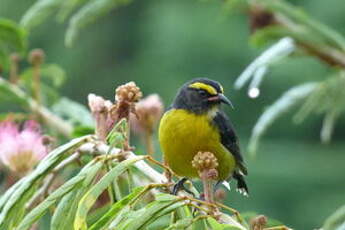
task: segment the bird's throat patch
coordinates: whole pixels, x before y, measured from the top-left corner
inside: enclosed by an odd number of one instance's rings
[[[217,95],[217,91],[213,86],[200,82],[196,82],[191,84],[190,83],[189,88],[201,89],[206,91],[210,94],[213,95]]]

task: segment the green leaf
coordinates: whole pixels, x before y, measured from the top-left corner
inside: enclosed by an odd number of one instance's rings
[[[311,33],[310,36],[319,37],[323,39],[327,43],[331,45],[341,49],[345,52],[345,38],[340,34],[334,30],[327,26],[321,23],[316,20],[309,17],[308,15],[298,8],[290,4],[285,1],[279,0],[281,1],[271,0],[261,0],[260,3],[265,5],[269,9],[274,12],[278,12],[284,15],[302,25],[308,28]]]
[[[210,225],[212,230],[240,230],[242,229],[235,226],[229,225],[231,224],[221,224],[217,222],[214,218],[210,217],[207,220]]]
[[[3,69],[7,69],[9,66],[9,58],[7,52],[6,54],[6,49],[1,46],[0,47],[0,70],[2,71]]]
[[[51,223],[51,230],[69,229],[72,225],[73,227],[73,223],[78,204],[83,195],[89,190],[96,175],[103,165],[104,164],[100,162],[96,162],[97,168],[95,165],[93,170],[91,170],[86,176],[79,189],[75,190],[63,197],[61,201],[60,201],[54,214]]]
[[[76,128],[75,126],[72,134],[72,137],[76,137],[74,138],[80,137],[85,135],[94,134],[95,132],[94,127],[84,126],[76,126]]]
[[[74,200],[78,198],[79,189],[75,189],[69,193],[64,196],[59,203],[52,217],[50,227],[51,230],[55,230],[66,229],[70,228],[73,224],[74,217],[72,214],[76,212],[70,211],[74,209]]]
[[[185,229],[191,225],[193,224],[193,218],[189,217],[187,218],[181,219],[177,221],[173,224],[163,230],[176,230]]]
[[[88,109],[83,105],[75,101],[73,101],[67,98],[63,97],[52,107],[52,111],[57,114],[64,118],[68,121],[75,125],[80,125],[89,127],[93,127],[94,126],[92,117]]]
[[[90,0],[68,0],[63,2],[57,16],[59,21],[62,22],[71,14],[73,10],[89,1]]]
[[[25,29],[29,30],[45,21],[48,17],[52,15],[55,10],[65,1],[62,0],[39,0],[29,8],[25,13],[22,18],[20,23]]]
[[[3,112],[5,113],[0,113],[0,122],[8,119],[9,118],[14,119],[12,120],[22,122],[29,119],[29,115],[25,113],[19,113],[21,112],[16,113],[8,112]]]
[[[108,144],[112,147],[108,150],[111,151],[111,149],[115,147],[121,149],[123,148],[123,142],[125,141],[127,133],[128,128],[128,124],[126,120],[127,119],[121,119],[120,121],[115,124],[115,125],[109,133],[106,139]]]
[[[4,69],[8,69],[9,63],[9,56],[11,52],[18,52],[19,54],[23,54],[25,50],[27,42],[26,38],[26,34],[23,29],[19,27],[16,23],[10,20],[6,19],[0,18],[0,64]]]
[[[71,141],[57,148],[49,153],[47,157],[43,159],[33,172],[24,178],[20,185],[13,193],[10,200],[5,204],[0,214],[0,228],[6,229],[6,226],[11,226],[13,223],[13,218],[16,214],[14,211],[15,208],[19,208],[24,198],[28,199],[26,196],[32,187],[50,172],[56,165],[69,156],[68,152],[69,153],[75,150],[89,138],[89,136],[85,136]]]
[[[78,205],[78,209],[74,223],[75,230],[83,229],[81,230],[87,229],[86,217],[89,211],[100,195],[110,184],[130,166],[136,162],[145,159],[144,155],[134,158],[123,161],[113,168],[105,175],[101,179],[98,183],[93,186],[81,199]]]
[[[112,10],[124,5],[128,4],[131,0],[91,0],[73,15],[69,22],[69,26],[68,26],[66,34],[65,41],[66,46],[72,46],[79,33],[79,30],[89,24],[93,23],[96,19],[105,14],[110,12]]]
[[[103,166],[102,162],[98,161],[92,161],[81,170],[79,174],[69,180],[61,186],[51,194],[42,202],[39,205],[29,212],[21,222],[17,228],[17,230],[26,230],[30,229],[31,225],[35,222],[54,204],[60,199],[67,194],[78,187],[82,182],[84,180],[88,177],[88,182],[85,183],[89,184],[91,182],[97,173]],[[60,222],[64,222],[67,220],[64,218],[62,218],[56,221]],[[72,214],[66,209],[68,215]]]
[[[310,82],[312,83],[307,83],[300,85],[291,88],[287,91],[277,100],[270,106],[264,112],[260,117],[256,123],[253,129],[250,140],[249,147],[249,151],[251,154],[255,154],[257,147],[259,141],[261,137],[270,125],[281,115],[293,106],[300,102],[308,96],[318,85],[318,83]]]
[[[336,210],[336,212],[331,215],[331,216],[327,218],[324,224],[322,229],[325,230],[344,230],[345,228],[345,205],[343,205],[343,206]]]
[[[11,102],[26,107],[28,106],[28,102],[22,92],[19,92],[19,94],[14,93],[14,91],[18,91],[13,87],[14,86],[7,81],[1,78],[0,79],[0,94],[1,102],[7,101],[5,102]]]
[[[117,217],[118,213],[130,203],[132,203],[138,199],[139,197],[138,195],[144,191],[146,187],[138,187],[133,190],[133,192],[128,195],[121,200],[112,205],[108,212],[103,215],[98,221],[89,228],[87,229],[92,230],[97,230],[106,229],[113,220]]]
[[[1,212],[3,208],[8,200],[10,200],[12,195],[13,195],[14,191],[16,191],[21,185],[25,179],[26,178],[22,178],[18,181],[8,189],[6,191],[1,197],[0,200],[0,210]]]
[[[66,73],[62,67],[56,64],[45,64],[41,66],[40,70],[41,78],[42,82],[52,87],[57,88],[62,86],[66,79]],[[31,87],[33,72],[33,68],[31,67],[25,70],[20,76],[21,81],[29,88]]]
[[[173,196],[169,197],[165,196],[164,198],[168,198],[168,199],[157,200],[157,201],[152,202],[143,208],[133,213],[131,218],[124,222],[123,229],[130,230],[136,230],[143,229],[149,224],[156,220],[160,217],[169,213],[175,210],[177,209],[175,208],[181,207],[185,205],[186,204],[177,197]]]
[[[289,30],[289,29],[280,26],[274,25],[270,26],[268,26],[256,31],[250,38],[250,42],[253,46],[257,47],[261,47],[266,45],[269,43],[275,42],[280,39],[284,37],[291,37],[297,41],[302,42],[309,44],[313,44],[316,46],[320,45],[324,45],[324,41],[320,38],[312,33],[306,28],[298,32]]]
[[[41,84],[41,94],[45,105],[51,105],[55,103],[60,98],[58,93],[57,88],[61,87],[64,82],[66,78],[66,74],[64,70],[58,65],[54,64],[45,64],[40,68]],[[32,84],[33,72],[35,70],[31,67],[25,70],[20,76],[20,82],[23,87],[30,93],[28,94],[33,94]]]

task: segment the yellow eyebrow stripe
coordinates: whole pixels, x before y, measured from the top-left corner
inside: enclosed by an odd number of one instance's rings
[[[217,95],[217,90],[213,87],[207,84],[199,82],[195,82],[195,83],[189,85],[189,88],[201,89],[206,91],[210,94],[213,95]]]
[[[222,93],[224,93],[224,90],[222,86],[220,86],[221,92]]]

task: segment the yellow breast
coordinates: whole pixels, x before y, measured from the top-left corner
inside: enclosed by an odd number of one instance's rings
[[[200,151],[208,151],[213,153],[217,157],[219,164],[217,169],[219,173],[219,179],[224,180],[230,176],[235,167],[235,161],[232,155],[220,142],[220,135],[216,127],[211,124],[209,116],[205,115],[199,115],[191,113],[185,110],[177,109],[172,109],[166,113],[161,120],[159,130],[159,141],[166,161],[171,169],[178,175],[193,178],[198,177],[197,171],[192,167],[191,163],[195,154]]]

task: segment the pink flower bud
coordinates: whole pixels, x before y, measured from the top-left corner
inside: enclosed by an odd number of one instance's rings
[[[109,100],[105,100],[103,97],[95,95],[96,94],[89,94],[88,97],[88,101],[90,109],[94,118],[96,122],[96,134],[100,140],[105,140],[108,134],[110,128],[109,128],[113,123],[110,116],[110,110],[113,105]]]
[[[160,98],[157,94],[152,94],[141,100],[137,103],[135,109],[137,116],[136,118],[136,116],[132,114],[130,118],[131,126],[134,132],[144,133],[147,132],[153,132],[155,125],[157,124],[161,117],[164,110],[164,107],[162,102]]]

